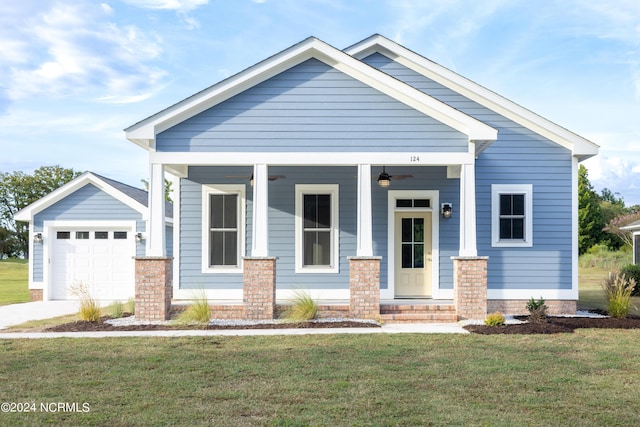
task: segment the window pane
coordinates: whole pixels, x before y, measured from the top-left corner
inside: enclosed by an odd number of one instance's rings
[[[232,231],[225,231],[224,234],[224,259],[223,264],[226,265],[233,266],[237,265],[237,233]]]
[[[304,266],[330,266],[331,251],[330,240],[332,234],[328,231],[306,231],[304,234],[304,254]]]
[[[127,239],[127,232],[125,231],[115,231],[114,234],[114,239]]]
[[[413,233],[412,226],[412,222],[411,218],[402,218],[401,224],[402,230],[401,229],[402,235],[402,242],[411,242]]]
[[[416,207],[430,207],[430,200],[428,199],[415,199],[414,202],[413,206]]]
[[[96,231],[95,234],[95,239],[99,240],[102,239],[108,239],[108,232],[104,231]]]
[[[70,232],[66,231],[58,231],[57,234],[57,239],[70,239]]]
[[[304,204],[303,209],[304,213],[304,228],[317,228],[317,195],[304,195]]]
[[[210,228],[223,228],[224,212],[224,195],[210,195]]]
[[[317,216],[318,224],[318,228],[331,228],[331,195],[318,195],[317,198],[318,212]]]
[[[234,194],[223,195],[224,206],[223,210],[224,214],[223,225],[224,223],[224,228],[237,228],[237,200],[238,196]]]
[[[424,245],[422,244],[415,244],[414,247],[414,268],[424,268]]]
[[[397,199],[396,202],[396,207],[412,207],[412,200],[410,199]]]
[[[76,234],[76,239],[81,240],[89,239],[89,232],[87,231],[77,231]]]
[[[511,229],[511,220],[509,219],[500,219],[500,239],[510,239],[512,238]]]
[[[512,196],[513,204],[513,215],[524,215],[525,213],[525,198],[524,194],[517,194]]]
[[[210,265],[213,266],[219,265],[217,266],[223,265],[224,259],[224,232],[220,231],[210,231]]]
[[[510,215],[512,214],[512,210],[511,203],[512,202],[511,195],[501,194],[500,197],[500,215]]]
[[[422,218],[414,218],[414,237],[413,241],[416,242],[424,242],[424,219]]]
[[[520,218],[515,218],[511,220],[512,226],[512,239],[524,239],[524,220]]]
[[[402,268],[411,268],[413,267],[412,246],[410,243],[408,244],[402,244]]]

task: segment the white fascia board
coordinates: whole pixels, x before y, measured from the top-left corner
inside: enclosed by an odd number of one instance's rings
[[[85,172],[71,181],[31,204],[16,213],[13,217],[18,221],[23,221],[30,222],[36,214],[51,206],[66,197],[88,184],[92,184],[101,190],[140,213],[145,220],[147,213],[147,208],[135,200],[101,180],[90,172]]]
[[[315,58],[421,112],[467,135],[470,140],[497,140],[497,130],[374,68],[315,38],[310,38],[248,69],[126,129],[126,139],[143,146],[149,146],[157,134],[286,70],[311,58]]]
[[[345,50],[346,53],[360,59],[376,52],[380,53],[418,73],[423,75],[488,108],[572,151],[572,154],[582,160],[598,154],[598,145],[540,116],[472,81],[380,35],[375,35]]]
[[[150,163],[162,163],[169,167],[173,165],[206,166],[237,166],[257,164],[292,166],[355,166],[359,164],[411,166],[443,166],[469,164],[474,164],[474,153],[465,152],[453,153],[413,152],[312,152],[307,153],[297,152],[149,152]]]

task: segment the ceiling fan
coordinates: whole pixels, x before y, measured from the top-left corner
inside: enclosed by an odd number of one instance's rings
[[[253,185],[254,180],[253,175],[253,174],[249,176],[245,175],[231,175],[225,176],[225,178],[230,179],[236,179],[249,180],[250,184]],[[268,178],[269,181],[273,181],[286,178],[286,176],[284,175],[269,175]]]
[[[399,175],[393,175],[393,176],[387,173],[384,165],[382,171],[378,177],[377,181],[380,186],[385,188],[390,186],[391,180],[392,178],[396,180],[401,180],[409,178],[413,178],[413,175],[409,174]]]

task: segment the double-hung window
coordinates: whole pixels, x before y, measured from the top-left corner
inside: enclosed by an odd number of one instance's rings
[[[338,271],[338,185],[296,185],[296,272],[333,273]]]
[[[508,246],[519,247],[530,247],[533,245],[532,214],[532,185],[528,184],[494,184],[492,187],[492,246],[497,247],[504,247]]]
[[[203,237],[202,260],[204,272],[241,272],[242,258],[244,254],[244,225],[245,221],[244,196],[244,186],[234,185],[205,185],[203,189]]]

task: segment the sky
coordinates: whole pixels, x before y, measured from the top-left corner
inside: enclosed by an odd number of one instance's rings
[[[377,32],[601,146],[599,155],[584,162],[596,192],[606,188],[622,197],[628,207],[640,203],[640,1],[636,0],[530,0],[102,0],[0,0],[0,172],[32,172],[40,166],[58,165],[80,171],[88,170],[140,188],[148,175],[146,151],[125,139],[125,128],[313,35],[341,50]]]

